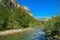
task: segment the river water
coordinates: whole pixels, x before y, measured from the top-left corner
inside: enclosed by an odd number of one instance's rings
[[[0,40],[45,40],[45,32],[43,28],[37,27],[32,30],[27,32],[25,32],[16,34],[4,36],[2,37],[0,37]]]
[[[45,40],[45,32],[43,28],[33,28],[35,29],[31,31],[30,34],[31,35],[30,38],[31,36],[30,40]]]

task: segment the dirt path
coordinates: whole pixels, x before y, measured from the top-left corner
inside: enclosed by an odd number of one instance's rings
[[[9,35],[7,34],[12,34],[20,32],[29,31],[33,29],[31,28],[27,28],[25,29],[16,29],[8,30],[2,31],[0,32],[0,36]]]

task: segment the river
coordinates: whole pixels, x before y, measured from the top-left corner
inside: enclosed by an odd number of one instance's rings
[[[45,40],[45,32],[43,28],[33,28],[35,29],[31,31],[30,36],[31,34],[31,39],[29,40]]]
[[[45,32],[43,28],[37,27],[32,30],[27,32],[26,32],[15,34],[11,35],[7,36],[9,35],[1,37],[0,36],[0,40],[45,40]]]

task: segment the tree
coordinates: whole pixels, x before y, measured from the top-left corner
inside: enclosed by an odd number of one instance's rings
[[[22,28],[23,27],[23,28],[29,27],[30,25],[29,24],[32,24],[37,21],[31,16],[28,13],[25,12],[26,10],[23,9],[23,6],[20,7],[19,8],[13,7],[12,5],[10,5],[10,1],[7,0],[4,0],[5,1],[7,2],[0,5],[0,7],[1,9],[0,9],[0,29],[15,29],[15,28]],[[4,7],[3,4],[7,7]],[[3,0],[2,0],[3,1]],[[3,8],[2,7],[3,7]],[[3,9],[4,8],[4,9]]]

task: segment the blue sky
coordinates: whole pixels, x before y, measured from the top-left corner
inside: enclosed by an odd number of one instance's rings
[[[47,17],[48,18],[54,15],[54,14],[58,14],[59,10],[58,4],[60,3],[60,0],[17,0],[18,3],[24,6],[27,6],[30,10],[35,18],[40,18]]]

